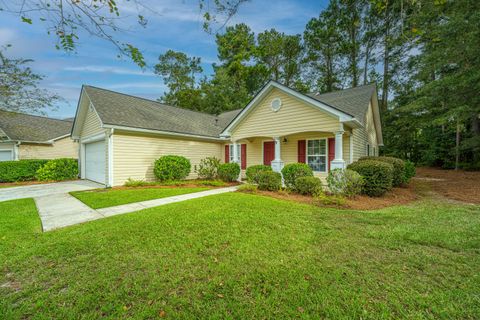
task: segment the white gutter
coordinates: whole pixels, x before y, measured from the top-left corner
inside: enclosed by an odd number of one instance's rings
[[[113,163],[114,159],[113,154],[113,146],[114,132],[114,128],[111,128],[110,132],[108,135],[108,179],[107,186],[112,188],[113,184]]]
[[[171,136],[176,137],[184,137],[200,139],[219,142],[223,142],[227,140],[223,138],[218,138],[198,135],[182,133],[178,133],[174,132],[164,131],[131,127],[112,125],[103,125],[102,128],[121,130],[135,132],[147,133],[163,135]]]

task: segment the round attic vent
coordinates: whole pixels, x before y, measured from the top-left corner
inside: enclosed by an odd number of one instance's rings
[[[271,107],[274,112],[276,112],[281,108],[282,104],[282,102],[280,98],[277,98],[273,99],[271,103]]]

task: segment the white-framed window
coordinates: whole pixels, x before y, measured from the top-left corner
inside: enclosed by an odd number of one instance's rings
[[[370,146],[371,145],[367,144],[367,156],[370,156]]]
[[[315,139],[307,140],[306,154],[306,158],[307,164],[311,167],[313,171],[318,172],[327,172],[327,139],[325,138],[323,139]]]
[[[234,158],[234,146],[238,147],[237,148],[238,154],[238,162],[240,162],[241,156],[241,144],[235,144],[237,145],[231,144],[229,146],[229,163],[236,162]]]

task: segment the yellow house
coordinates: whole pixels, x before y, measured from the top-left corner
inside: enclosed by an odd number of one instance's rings
[[[378,155],[378,149],[383,143],[376,88],[373,84],[325,94],[303,94],[270,80],[245,108],[223,113],[217,116],[165,105],[157,102],[89,86],[83,86],[72,131],[72,138],[79,142],[81,177],[111,186],[122,185],[128,178],[147,180],[153,180],[153,161],[163,155],[174,154],[187,157],[192,162],[192,171],[189,178],[197,178],[194,169],[201,159],[214,156],[225,162],[238,162],[243,170],[252,165],[262,164],[271,165],[274,171],[280,171],[286,163],[306,162],[320,178],[325,177],[331,169],[344,167],[364,155]]]
[[[38,116],[0,110],[0,161],[6,161],[28,159],[78,158],[78,145],[70,137],[73,121],[55,119]]]

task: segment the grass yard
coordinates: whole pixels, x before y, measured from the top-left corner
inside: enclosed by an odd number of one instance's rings
[[[180,187],[178,188],[144,188],[122,189],[100,189],[88,191],[81,191],[71,192],[70,194],[86,204],[91,208],[96,209],[143,201],[168,197],[185,194],[203,191],[211,189],[207,187]]]
[[[254,195],[232,193],[192,200],[92,222],[42,234],[34,202],[28,199],[0,203],[0,313],[3,319],[63,319],[122,318],[151,319],[161,317],[176,319],[207,318],[360,318],[365,319],[410,318],[414,319],[453,318],[480,318],[480,207],[427,199],[404,206],[372,211],[350,211],[322,208]]]

